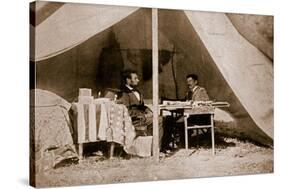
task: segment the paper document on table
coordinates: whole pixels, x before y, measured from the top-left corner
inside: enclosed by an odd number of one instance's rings
[[[160,104],[159,107],[162,108],[188,108],[190,107],[191,109],[191,102],[189,101],[163,101],[163,104]]]

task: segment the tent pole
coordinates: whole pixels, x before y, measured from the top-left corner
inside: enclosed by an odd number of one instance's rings
[[[158,112],[158,64],[158,16],[158,9],[154,8],[152,10],[152,56],[153,76],[153,156],[154,160],[158,162],[159,160],[159,131]]]

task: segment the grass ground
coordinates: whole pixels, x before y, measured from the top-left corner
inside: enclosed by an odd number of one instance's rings
[[[161,180],[174,179],[182,179],[200,177],[224,176],[250,174],[273,173],[273,149],[264,147],[245,141],[240,141],[236,139],[226,138],[222,138],[216,139],[216,156],[211,156],[211,150],[208,145],[199,145],[203,148],[195,148],[195,146],[188,151],[181,149],[168,157],[161,157],[159,162],[155,163],[151,158],[146,158],[132,157],[128,159],[121,157],[116,157],[112,159],[105,159],[104,156],[96,155],[92,155],[85,158],[77,164],[50,170],[36,175],[36,183],[38,187],[51,186],[64,186],[88,184],[99,184],[116,183]]]

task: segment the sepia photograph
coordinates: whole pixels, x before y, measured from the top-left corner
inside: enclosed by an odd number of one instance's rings
[[[30,2],[29,16],[30,48],[29,66],[30,72],[30,139],[29,143],[30,153],[30,185],[36,187],[50,187],[105,184],[228,176],[274,173],[274,99],[273,71],[274,16],[266,15],[185,10],[124,6],[43,1]]]

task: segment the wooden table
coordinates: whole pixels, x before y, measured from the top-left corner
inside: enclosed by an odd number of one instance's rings
[[[162,116],[163,112],[163,111],[167,111],[171,112],[172,116],[176,114],[180,114],[182,113],[184,119],[185,135],[185,149],[188,150],[188,130],[197,129],[211,129],[211,133],[212,151],[212,155],[215,155],[215,139],[214,134],[215,136],[214,129],[214,120],[215,108],[218,107],[229,107],[229,103],[225,102],[209,102],[211,103],[202,102],[201,106],[199,101],[199,103],[195,102],[200,105],[195,106],[190,104],[190,105],[184,102],[184,103],[165,105],[159,105],[160,113]],[[195,125],[189,126],[188,119],[191,116],[200,116],[202,115],[206,116],[206,115],[210,116],[210,124],[204,125]]]

